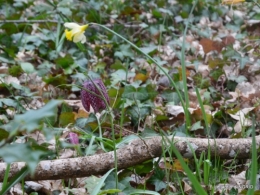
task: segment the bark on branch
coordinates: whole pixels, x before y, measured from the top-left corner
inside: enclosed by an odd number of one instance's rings
[[[251,154],[252,138],[234,139],[202,139],[198,138],[168,137],[171,141],[169,143],[165,137],[156,136],[152,138],[143,140],[139,139],[132,142],[116,151],[118,163],[118,169],[122,169],[136,165],[153,158],[161,156],[163,151],[162,146],[168,146],[173,143],[179,152],[186,158],[193,158],[192,150],[199,157],[202,152],[207,152],[210,147],[211,156],[217,156],[223,159],[244,158],[250,158]],[[27,175],[26,180],[48,180],[72,178],[86,177],[87,176],[103,174],[114,167],[114,151],[106,153],[89,156],[75,158],[40,161],[35,171],[34,177],[28,176]],[[16,174],[21,168],[25,166],[25,163],[21,162],[12,163],[9,178],[10,178]],[[0,163],[0,181],[3,181],[4,174],[6,169],[6,163]],[[256,136],[256,145],[258,150],[260,144],[260,136]]]

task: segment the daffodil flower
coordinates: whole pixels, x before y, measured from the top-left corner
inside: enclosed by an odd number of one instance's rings
[[[64,25],[65,27],[70,29],[71,30],[66,29],[65,31],[65,35],[68,40],[71,41],[75,42],[75,43],[79,42],[84,43],[86,42],[86,36],[84,34],[85,30],[87,29],[88,25],[79,25],[76,23],[65,23]]]
[[[222,4],[235,4],[243,2],[245,2],[245,0],[222,0]]]

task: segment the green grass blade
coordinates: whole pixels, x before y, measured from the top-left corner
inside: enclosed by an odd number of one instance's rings
[[[192,14],[194,10],[197,3],[197,0],[196,1],[195,0],[191,9],[190,14],[186,23],[185,28],[183,34],[183,39],[181,53],[181,59],[182,75],[183,86],[184,94],[185,98],[186,108],[189,108],[189,101],[188,92],[186,76],[186,72],[185,55],[185,48],[186,36],[189,24],[190,19],[192,18]],[[190,120],[190,117],[186,116],[186,120]],[[187,128],[189,128],[188,126]],[[190,125],[190,122],[189,123]]]
[[[105,180],[108,176],[114,169],[114,168],[110,170],[102,177],[102,178],[94,189],[91,193],[90,195],[97,195],[101,189],[101,188],[103,185]]]
[[[10,170],[10,164],[7,164],[6,170],[5,173],[2,187],[4,188],[8,183],[8,177]]]
[[[197,86],[195,89],[196,91],[196,95],[198,99],[199,104],[201,108],[202,114],[205,124],[207,132],[207,135],[210,136],[209,133],[210,133],[209,128],[209,124],[207,119],[205,110],[203,104],[202,100],[199,93]]]
[[[146,190],[134,190],[128,195],[142,194],[147,194],[156,195],[160,195],[160,194],[154,191]]]
[[[203,195],[207,195],[207,193],[201,186],[201,185],[194,174],[193,173],[189,168],[188,166],[183,159],[182,155],[179,152],[174,145],[174,140],[175,139],[171,140],[166,136],[163,136],[163,140],[165,137],[170,145],[171,149],[174,153],[178,159],[181,165],[191,182],[193,186],[193,189],[198,193],[196,194]]]
[[[29,174],[29,170],[27,166],[23,168],[10,180],[11,181],[6,184],[8,185],[3,186],[2,191],[1,189],[0,195],[2,195],[7,194],[11,187],[12,187],[21,180],[28,174]]]
[[[252,128],[253,126],[252,135],[252,157],[251,168],[250,173],[251,171],[250,178],[250,187],[247,193],[247,195],[253,195],[254,193],[254,192],[256,185],[257,171],[258,173],[257,166],[258,165],[257,158],[257,148],[255,136],[255,119],[253,116],[253,123]]]

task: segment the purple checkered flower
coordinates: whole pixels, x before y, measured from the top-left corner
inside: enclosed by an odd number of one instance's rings
[[[109,99],[106,88],[104,84],[101,79],[94,79],[91,81],[92,80],[88,80],[83,83],[83,88],[81,91],[81,100],[84,107],[87,111],[90,111],[90,105],[92,106],[95,112],[97,112],[106,108],[106,104],[104,100],[101,98],[105,98],[107,103],[109,104]],[[102,94],[100,93],[101,91],[102,93]]]

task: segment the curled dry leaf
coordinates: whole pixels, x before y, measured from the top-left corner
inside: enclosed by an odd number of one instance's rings
[[[183,114],[184,112],[184,110],[182,106],[171,105],[167,105],[166,108],[166,112],[174,116],[178,116],[179,114]]]
[[[212,51],[217,51],[219,54],[224,46],[224,44],[222,42],[218,41],[214,41],[206,38],[202,38],[199,43],[200,43],[201,46],[202,44],[203,49],[206,54]]]
[[[210,39],[206,38],[202,38],[199,43],[200,43],[200,46],[201,44],[203,48],[205,53],[208,53],[212,51],[217,51],[219,53],[221,52],[223,48],[229,45],[233,45],[235,42],[235,38],[233,36],[229,35],[227,36],[223,38],[222,37],[222,41],[214,41]]]
[[[249,108],[245,108],[239,111],[235,114],[229,114],[232,118],[238,121],[235,125],[234,127],[234,131],[237,133],[240,133],[241,132],[243,127],[247,126],[251,126],[252,125],[252,121],[246,118],[246,115],[251,111],[254,109],[255,109],[255,107],[251,107]]]

